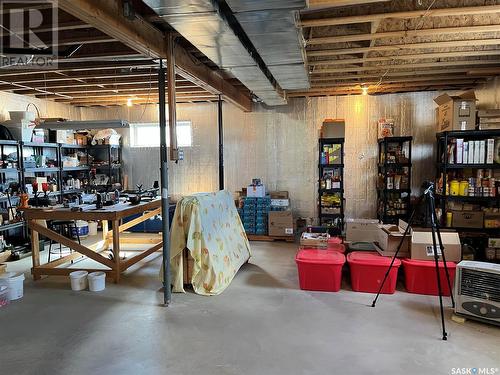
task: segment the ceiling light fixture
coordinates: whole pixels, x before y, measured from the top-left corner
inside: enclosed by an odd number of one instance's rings
[[[134,99],[130,98],[128,99],[127,100],[127,107],[132,107],[133,105],[133,100]]]
[[[363,95],[365,96],[368,95],[368,86],[364,84],[362,86],[361,84],[362,94]]]

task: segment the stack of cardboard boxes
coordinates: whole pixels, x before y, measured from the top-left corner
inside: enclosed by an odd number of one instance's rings
[[[388,225],[380,224],[375,220],[360,219],[347,221],[346,241],[351,242],[372,242],[380,255],[390,257],[394,255],[403,237],[407,226],[406,222],[400,220],[398,225]],[[398,257],[419,260],[434,260],[432,236],[430,228],[409,228],[408,233],[402,244]],[[441,235],[445,252],[446,261],[459,262],[462,258],[461,245],[458,233],[454,231],[442,229]],[[440,248],[437,253],[440,254]]]
[[[274,191],[267,194],[265,186],[259,180],[255,179],[253,184],[244,189],[241,194],[246,195],[240,199],[238,211],[244,226],[246,233],[252,235],[268,235],[272,237],[294,237],[295,233],[293,215],[290,209],[290,204],[289,193],[286,191]]]

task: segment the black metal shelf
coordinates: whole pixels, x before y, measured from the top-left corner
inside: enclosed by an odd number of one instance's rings
[[[406,167],[412,167],[412,163],[379,163],[378,166],[379,168],[388,167],[397,167],[401,168]]]
[[[18,141],[12,140],[0,140],[0,145],[11,146],[16,146],[18,145]]]
[[[22,222],[18,222],[9,224],[0,225],[0,232],[2,232],[18,228],[23,227],[24,227],[25,223],[26,222],[20,221]]]
[[[33,147],[52,148],[58,148],[59,146],[59,144],[55,143],[46,143],[28,142],[21,142],[21,145],[25,147]]]
[[[319,189],[319,192],[322,193],[328,193],[332,194],[337,193],[343,193],[344,191],[344,189],[340,188],[336,188],[334,189]]]
[[[63,167],[62,170],[63,172],[78,171],[86,171],[90,170],[90,167],[86,166],[80,166],[78,167]]]
[[[483,203],[496,202],[500,201],[500,196],[491,197],[477,196],[457,196],[447,195],[445,196],[441,194],[436,194],[437,199],[444,199],[456,201],[473,202]]]
[[[452,164],[438,163],[438,167],[440,170],[449,169],[500,169],[500,164],[495,163],[491,164]]]
[[[496,137],[500,136],[500,130],[468,130],[464,131],[451,131],[439,133],[436,134],[437,139],[442,139],[446,137],[453,138],[477,138]]]
[[[340,232],[343,231],[344,223],[344,206],[345,202],[344,195],[344,154],[345,150],[344,143],[345,142],[344,138],[320,138],[319,141],[318,166],[319,173],[318,182],[319,189],[318,190],[318,212],[319,226],[324,224],[336,226]],[[341,213],[335,214],[322,213],[322,209],[327,207],[322,207],[321,202],[321,197],[325,194],[340,194],[340,206],[337,206]],[[341,188],[335,189],[321,189],[321,182],[325,172],[325,170],[333,170],[335,169],[339,171],[340,177]],[[325,145],[340,145],[340,156],[338,164],[322,164],[322,153]]]
[[[383,180],[383,187],[377,187],[377,218],[384,223],[391,224],[395,224],[399,218],[408,218],[410,211],[411,188],[397,189],[388,189],[387,186],[389,175],[389,171],[399,168],[408,168],[407,174],[408,184],[403,186],[411,186],[412,168],[412,142],[413,138],[409,136],[402,137],[389,137],[378,139],[378,169],[379,175]],[[391,144],[396,144],[407,151],[405,158],[406,162],[388,162],[389,149]],[[388,210],[389,206],[389,202],[393,200],[393,196],[399,194],[399,198],[406,203],[407,207],[398,210],[404,210],[405,214],[391,214]]]
[[[43,172],[49,173],[60,172],[60,168],[58,167],[46,167],[48,168],[42,167],[36,167],[34,168],[25,168],[22,170],[26,173],[45,173]]]
[[[86,149],[90,147],[87,145],[68,144],[60,144],[60,147],[64,149]]]

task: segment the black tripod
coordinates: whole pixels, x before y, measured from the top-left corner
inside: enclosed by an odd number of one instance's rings
[[[455,307],[455,303],[447,265],[446,262],[445,253],[435,209],[434,184],[432,183],[425,183],[424,186],[425,191],[419,199],[417,204],[413,210],[409,219],[403,235],[382,282],[375,298],[372,304],[374,308],[381,292],[405,239],[408,235],[410,229],[415,217],[417,207],[425,200],[427,210],[430,214],[430,218],[435,266],[437,278],[437,283],[439,294],[440,309],[442,329],[442,339],[447,341],[447,333],[445,327],[445,323],[442,290],[439,267],[439,256],[441,255],[444,266],[446,276],[452,302],[452,307]]]

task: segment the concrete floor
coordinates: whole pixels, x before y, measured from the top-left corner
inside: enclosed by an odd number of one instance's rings
[[[438,297],[412,295],[400,290],[395,295],[382,296],[376,309],[368,307],[374,295],[350,292],[347,281],[339,294],[299,291],[294,257],[297,246],[283,243],[253,243],[254,258],[242,268],[229,288],[219,297],[203,297],[191,293],[174,295],[170,308],[159,307],[162,297],[157,276],[160,263],[159,255],[151,256],[153,260],[129,271],[120,285],[109,285],[102,293],[72,292],[67,278],[51,277],[35,283],[29,279],[25,282],[25,298],[0,310],[0,374],[86,374],[205,374],[288,374],[452,374],[455,368],[499,368],[500,364],[500,328],[469,321],[462,325],[451,321],[451,308],[447,309],[448,342],[441,342]],[[30,269],[30,258],[9,265],[9,269]]]

